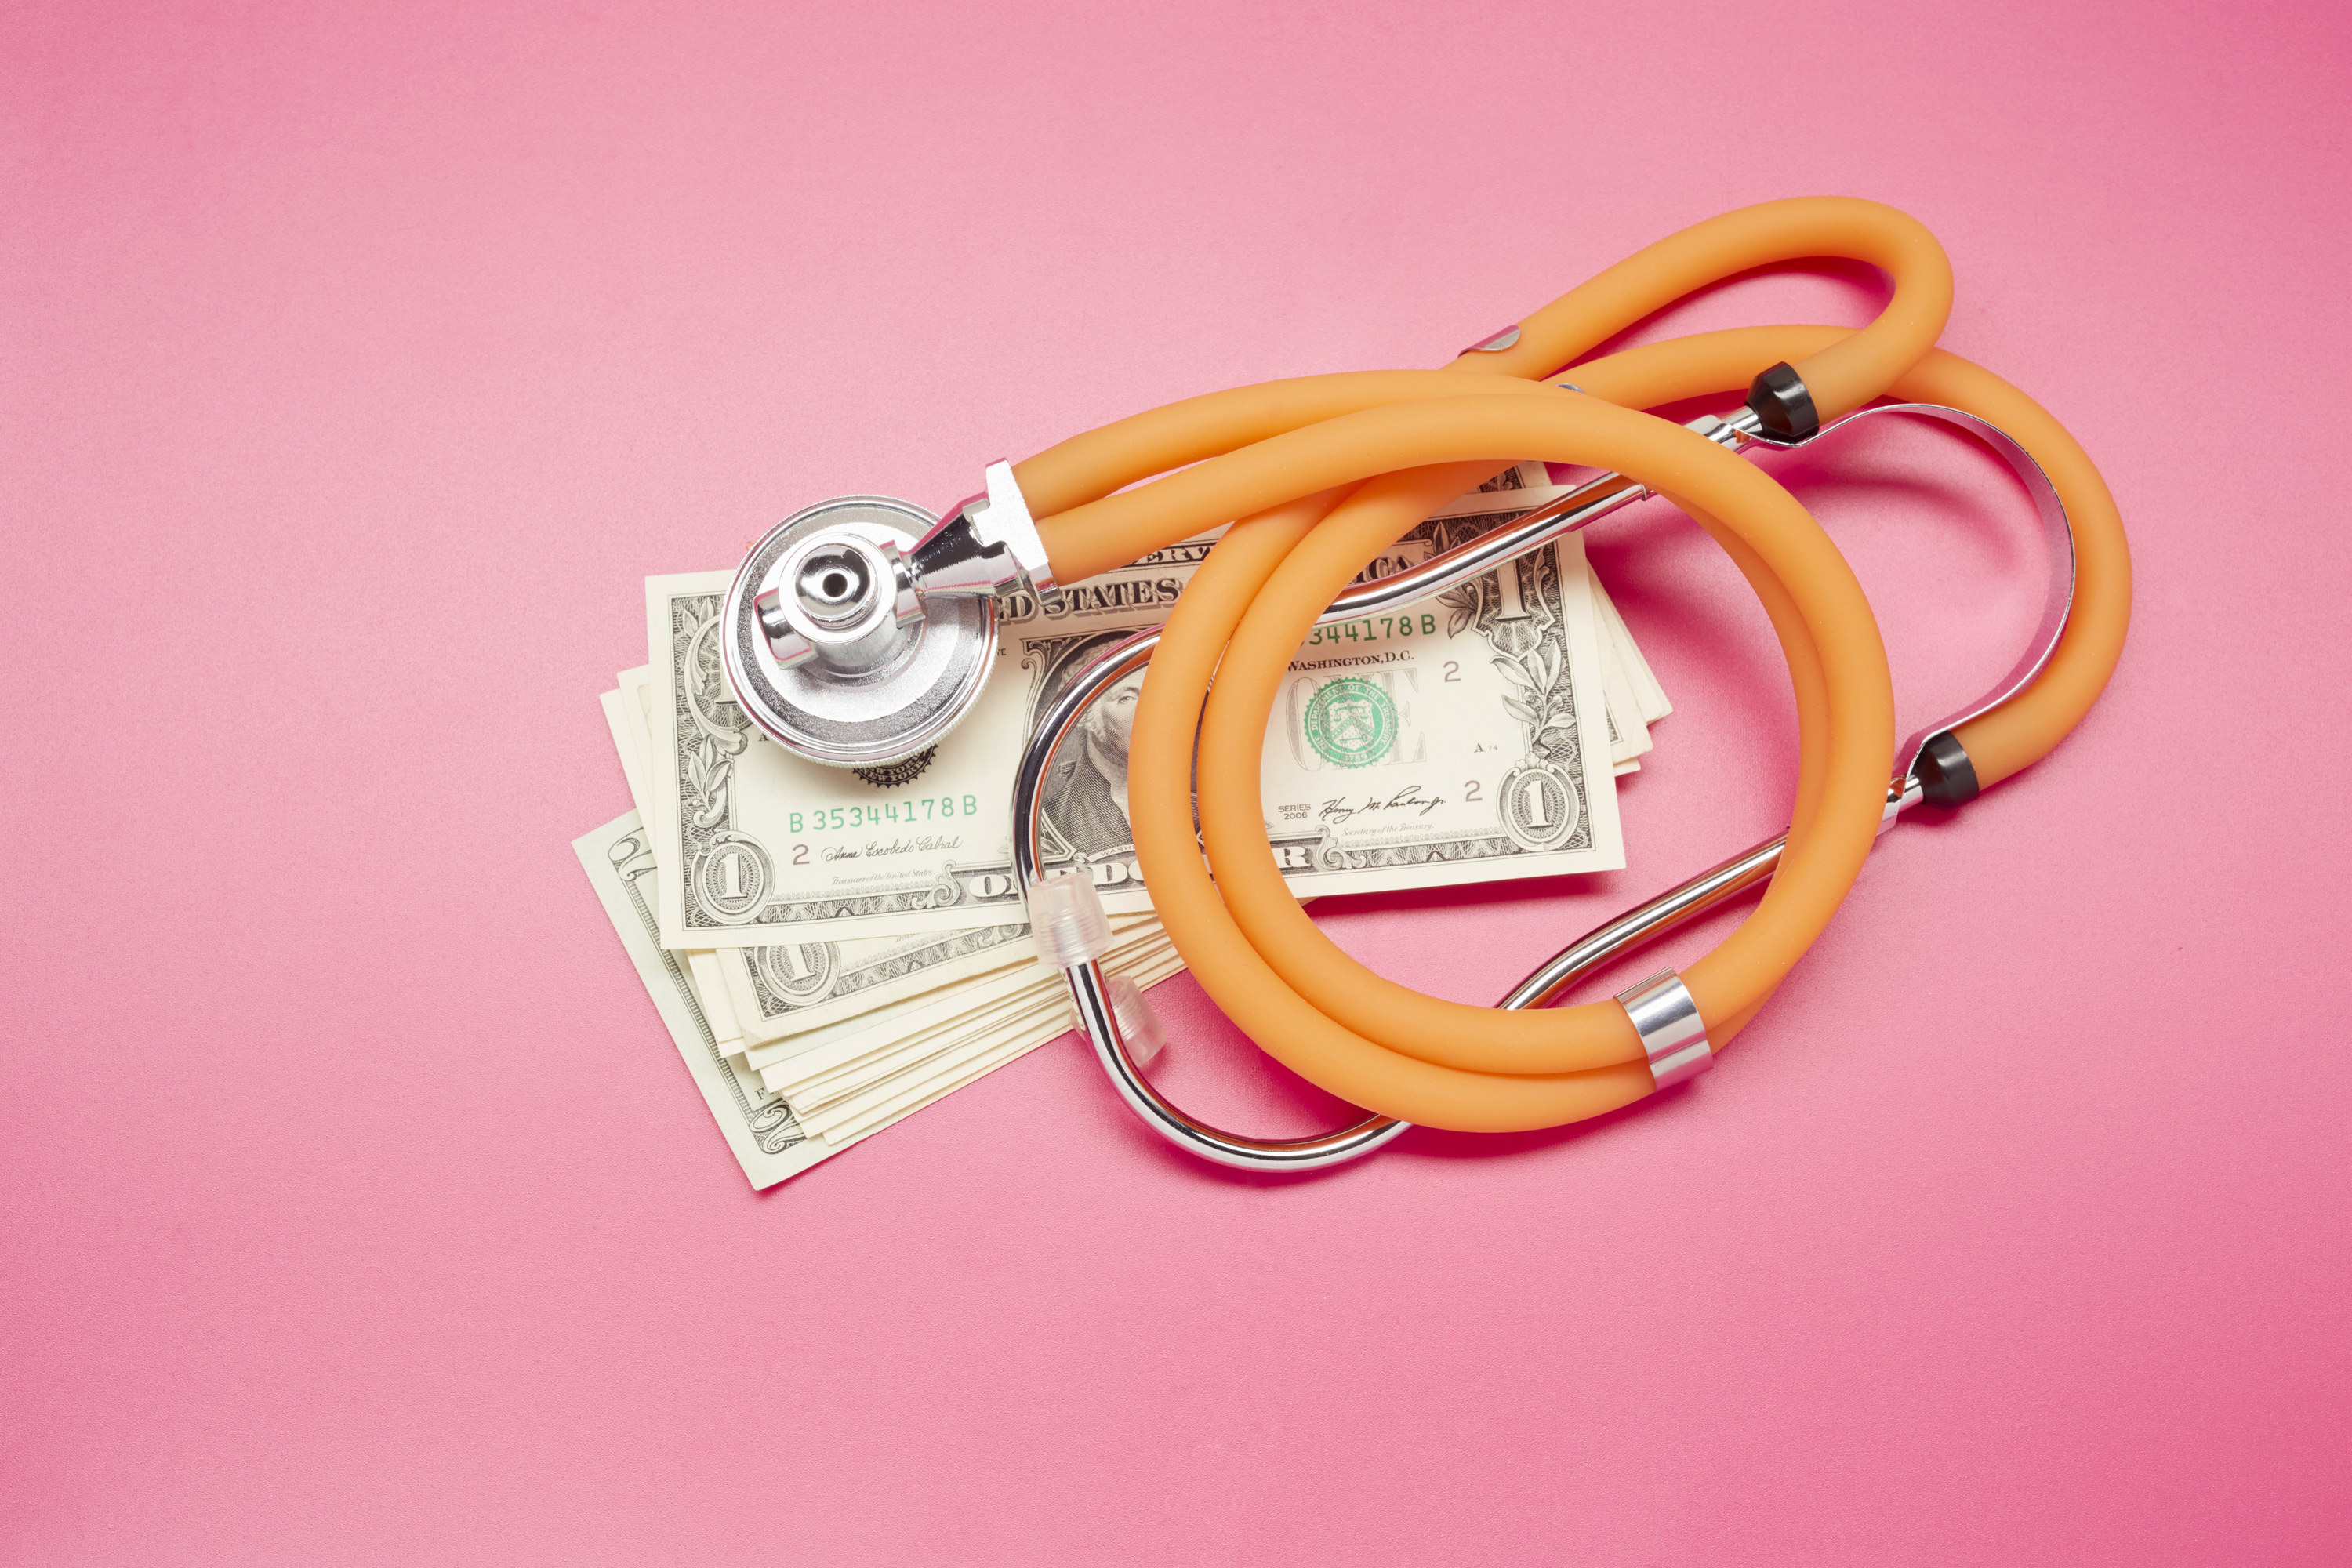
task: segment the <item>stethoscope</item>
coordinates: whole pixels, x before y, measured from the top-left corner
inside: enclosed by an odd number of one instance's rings
[[[2129,613],[2129,562],[2114,501],[2081,448],[2046,412],[1992,374],[1933,347],[1949,309],[1949,265],[1923,226],[1877,204],[1812,197],[1743,209],[1671,237],[1467,352],[1448,370],[1312,377],[1195,398],[1087,433],[1024,463],[990,465],[985,489],[936,522],[905,504],[859,497],[799,513],[754,545],[722,609],[725,669],[739,703],[766,734],[801,755],[835,766],[887,766],[934,745],[971,707],[992,664],[998,599],[1075,581],[1236,518],[1163,627],[1133,637],[1087,668],[1043,713],[1022,755],[1013,800],[1015,868],[1044,963],[1061,969],[1099,1063],[1128,1106],[1176,1146],[1230,1167],[1302,1172],[1359,1158],[1421,1122],[1480,1131],[1545,1126],[1603,1112],[1704,1072],[1827,921],[1876,837],[1915,805],[1956,807],[2046,753],[2086,712],[2114,668]],[[1651,495],[1666,495],[1717,536],[1760,595],[1790,661],[1801,721],[1801,773],[1791,829],[1619,916],[1553,955],[1490,1010],[1438,1002],[1356,968],[1299,911],[1265,846],[1255,781],[1274,678],[1311,626],[1359,619],[1446,591]],[[1886,414],[1939,422],[1981,440],[2008,460],[2042,515],[2053,579],[2044,616],[2023,657],[1985,697],[1894,747],[1891,693],[1874,620],[1841,555],[1784,489],[1732,454],[1791,450]],[[1142,670],[1129,782],[1137,854],[1164,927],[1204,987],[1268,1053],[1369,1112],[1355,1126],[1307,1139],[1261,1140],[1213,1128],[1174,1105],[1141,1075],[1133,1046],[1160,1032],[1141,994],[1101,968],[1110,927],[1087,876],[1041,876],[1042,792],[1060,744],[1095,701]],[[1869,328],[1751,328],[1649,344],[1536,380],[1691,289],[1759,264],[1826,256],[1870,261],[1895,279],[1895,298]],[[1513,458],[1534,456],[1604,470],[1567,494],[1408,571],[1349,586],[1365,562],[1435,506]],[[1619,956],[1761,884],[1765,902],[1688,976],[1668,968],[1604,1003],[1552,1010],[1568,988]],[[1746,406],[1678,426],[1634,412],[1740,385]]]

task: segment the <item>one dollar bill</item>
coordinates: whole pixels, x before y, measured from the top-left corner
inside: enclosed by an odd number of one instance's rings
[[[1016,598],[1003,616],[996,666],[973,713],[934,750],[889,769],[838,770],[810,763],[758,737],[728,692],[717,656],[718,616],[730,573],[650,578],[647,603],[654,704],[649,764],[659,844],[661,941],[671,948],[753,947],[945,932],[1024,920],[1012,866],[1011,788],[1017,760],[1037,714],[1101,653],[1139,628],[1163,622],[1213,542],[1201,538],[1066,589],[1054,605]],[[1317,629],[1291,664],[1268,729],[1262,780],[1268,840],[1300,898],[1613,869],[1622,866],[1597,629],[1580,539],[1570,537],[1410,609]],[[1126,752],[1139,675],[1102,699],[1065,744],[1044,799],[1047,871],[1084,869],[1116,914],[1149,909],[1127,824]],[[1384,575],[1508,521],[1558,493],[1548,488],[1474,492],[1418,526],[1371,572]]]

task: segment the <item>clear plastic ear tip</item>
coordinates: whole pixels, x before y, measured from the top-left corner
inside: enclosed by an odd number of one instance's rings
[[[1082,873],[1053,878],[1037,884],[1031,893],[1029,911],[1031,930],[1037,942],[1043,960],[1051,966],[1066,970],[1101,957],[1111,947],[1111,933],[1106,911],[1089,879]]]
[[[1130,1060],[1139,1068],[1148,1065],[1168,1043],[1165,1028],[1154,1007],[1129,978],[1120,975],[1110,977],[1107,989],[1119,1035]]]

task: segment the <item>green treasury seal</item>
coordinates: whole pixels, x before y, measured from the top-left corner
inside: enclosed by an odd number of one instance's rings
[[[1372,682],[1357,679],[1339,679],[1323,685],[1307,704],[1303,720],[1305,737],[1319,755],[1340,766],[1356,767],[1375,763],[1387,756],[1398,738],[1400,724],[1395,705],[1386,691]]]

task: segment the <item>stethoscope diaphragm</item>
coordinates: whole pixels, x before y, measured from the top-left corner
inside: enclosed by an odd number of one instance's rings
[[[971,707],[993,664],[997,610],[991,596],[931,595],[911,618],[894,615],[891,605],[903,596],[902,563],[939,521],[930,512],[900,500],[853,495],[821,502],[793,515],[756,542],[730,587],[715,626],[729,686],[757,728],[807,759],[842,768],[877,767],[903,761],[936,744]]]

